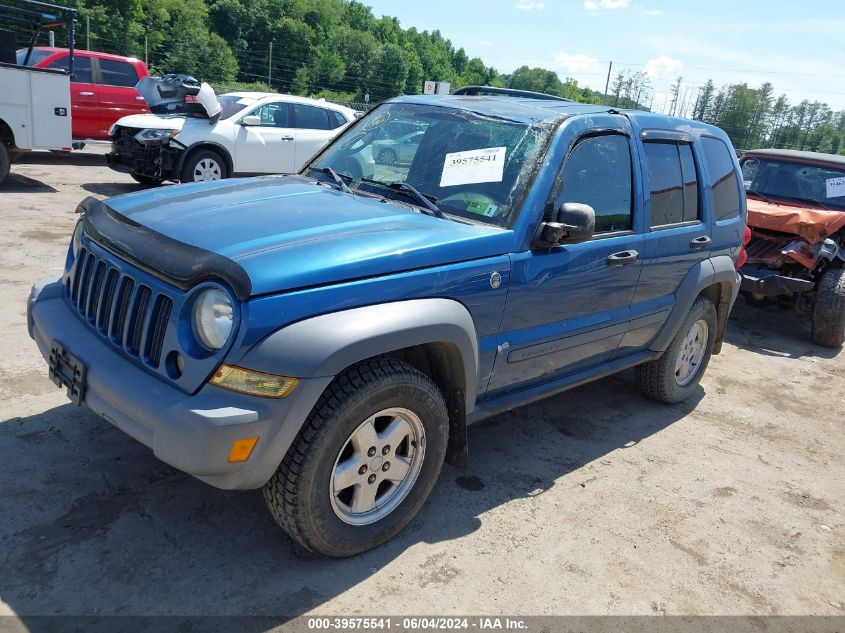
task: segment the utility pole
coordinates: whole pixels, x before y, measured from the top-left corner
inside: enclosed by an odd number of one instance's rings
[[[48,32],[49,44],[50,48],[55,47],[55,34],[52,30]]]
[[[609,64],[607,76],[605,89],[604,91],[603,100],[607,98],[608,88],[609,90],[609,84],[612,68],[612,61],[610,61]]]
[[[87,50],[91,50],[90,41],[90,16],[86,16],[86,48]]]
[[[148,65],[148,39],[146,35],[145,34],[144,41],[144,59],[145,65]]]
[[[273,48],[273,44],[271,41],[269,44],[269,49],[268,72],[268,85],[272,86],[272,66]]]

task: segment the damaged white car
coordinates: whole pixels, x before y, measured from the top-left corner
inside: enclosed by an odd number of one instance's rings
[[[189,182],[212,180],[245,175],[296,172],[311,157],[355,119],[355,110],[324,101],[275,93],[231,92],[217,97],[210,86],[184,74],[144,78],[136,87],[149,104],[152,113],[132,115],[119,119],[111,129],[112,151],[107,156],[108,163],[115,170],[127,172],[139,183],[153,185],[166,181]]]

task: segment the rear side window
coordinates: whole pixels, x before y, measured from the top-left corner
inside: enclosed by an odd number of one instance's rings
[[[719,139],[708,137],[702,137],[701,140],[704,156],[710,175],[713,180],[713,190],[716,221],[737,217],[741,209],[740,194],[740,187],[737,175],[734,168],[734,161],[730,149]]]
[[[92,83],[91,59],[88,57],[74,57],[74,73],[71,80],[78,83]],[[69,64],[69,56],[64,56],[49,63],[46,67],[60,69],[67,71]]]
[[[298,104],[293,104],[296,124],[296,128],[303,129],[312,129],[323,130],[334,129],[335,126],[329,127],[328,113],[325,109],[296,103]]]
[[[344,115],[339,112],[333,110],[329,110],[329,115],[330,129],[335,129],[341,126],[346,124],[348,122]]]
[[[606,135],[586,138],[577,144],[570,154],[563,169],[561,184],[561,193],[556,202],[558,208],[564,202],[585,203],[594,208],[596,217],[595,232],[600,233],[628,230],[632,228],[632,188],[631,161],[628,138],[620,135]]]
[[[651,202],[651,227],[670,225],[698,219],[698,185],[694,159],[689,145],[669,142],[646,142],[644,146],[648,166]]]
[[[138,83],[138,77],[135,69],[130,63],[107,59],[99,59],[100,72],[102,84],[114,86],[133,87]]]

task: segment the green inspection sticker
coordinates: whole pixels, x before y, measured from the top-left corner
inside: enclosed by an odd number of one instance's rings
[[[476,200],[471,200],[468,204],[467,211],[473,213],[483,215],[486,217],[494,217],[498,209],[498,205],[494,205],[482,199],[478,199]]]

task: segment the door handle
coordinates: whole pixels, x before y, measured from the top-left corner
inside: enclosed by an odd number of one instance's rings
[[[639,253],[634,250],[627,250],[610,255],[607,259],[608,266],[613,267],[620,267],[632,264],[638,261],[639,257]]]
[[[693,239],[690,243],[690,247],[693,249],[701,249],[707,247],[711,244],[711,238],[705,235]]]
[[[141,96],[136,96],[135,99],[137,101],[145,101],[145,98]]]
[[[293,141],[295,137],[291,136],[283,136],[279,138],[282,141]]]
[[[80,91],[78,94],[81,96],[93,96],[94,94],[94,92],[88,91]]]

